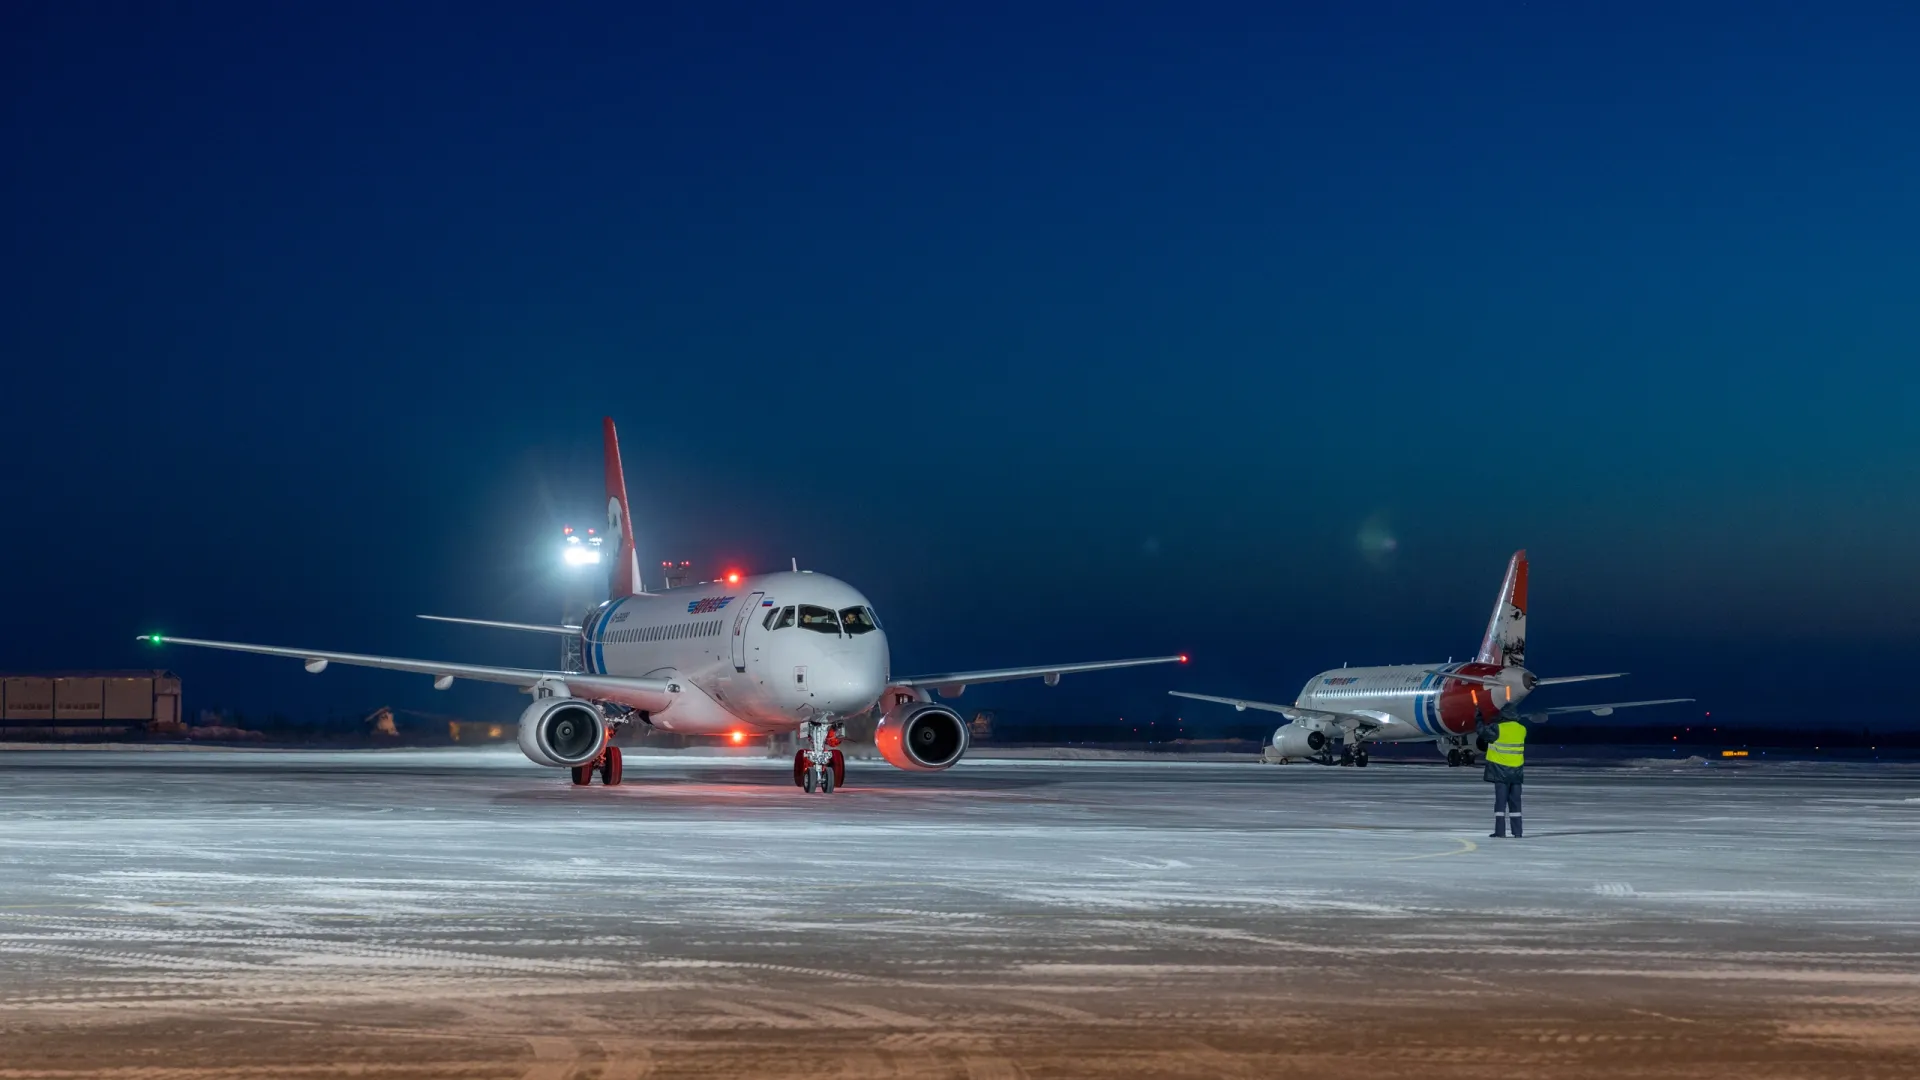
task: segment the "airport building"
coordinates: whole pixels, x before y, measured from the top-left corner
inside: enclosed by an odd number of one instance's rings
[[[0,738],[99,738],[130,733],[177,734],[183,732],[180,678],[171,672],[156,670],[126,670],[15,674],[0,676]]]

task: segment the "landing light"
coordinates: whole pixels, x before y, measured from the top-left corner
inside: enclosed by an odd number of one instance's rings
[[[578,566],[595,564],[600,561],[600,553],[596,548],[578,547],[570,545],[564,549],[563,558],[568,565]]]

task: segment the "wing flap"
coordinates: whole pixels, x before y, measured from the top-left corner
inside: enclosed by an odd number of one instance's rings
[[[671,680],[548,671],[416,659],[176,637],[154,634],[139,638],[153,644],[172,644],[288,658],[300,660],[316,673],[330,663],[400,671],[433,676],[437,686],[450,685],[452,678],[511,685],[526,689],[542,683],[565,685],[571,693],[619,703],[648,712],[662,712],[670,707],[681,688]]]
[[[1061,675],[1111,670],[1166,663],[1185,663],[1188,658],[1184,655],[1160,657],[995,669],[919,676],[891,680],[890,687],[933,688],[944,696],[957,697],[968,685],[1010,681],[1032,678],[1044,678],[1049,685],[1056,685]]]
[[[1250,709],[1280,714],[1291,720],[1345,724],[1351,723],[1377,727],[1381,722],[1374,718],[1351,714],[1306,708],[1290,705],[1177,691],[1168,691],[1171,696],[1229,705],[1240,711]]]
[[[425,620],[455,624],[470,625],[490,628],[561,635],[570,635],[582,633],[583,627],[577,625],[555,624],[533,624],[505,621],[420,614],[415,617]]]

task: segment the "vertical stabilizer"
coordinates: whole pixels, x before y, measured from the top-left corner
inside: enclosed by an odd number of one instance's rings
[[[1524,666],[1528,576],[1528,562],[1526,550],[1513,553],[1475,662],[1505,666]]]
[[[645,592],[638,571],[638,562],[627,493],[614,421],[610,416],[603,419],[603,429],[608,528],[613,540],[613,559],[609,574],[609,596],[614,599]]]

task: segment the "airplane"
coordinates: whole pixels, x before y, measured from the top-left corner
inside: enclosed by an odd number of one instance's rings
[[[730,571],[720,580],[650,593],[642,584],[615,424],[610,416],[602,422],[609,533],[603,546],[613,552],[608,599],[578,625],[547,625],[440,616],[422,618],[533,633],[581,636],[586,670],[579,672],[502,667],[147,634],[141,640],[298,659],[315,675],[334,663],[428,674],[442,691],[459,679],[511,684],[534,698],[519,717],[518,744],[525,756],[539,765],[568,768],[574,785],[589,785],[597,771],[604,785],[618,785],[623,774],[621,749],[609,740],[615,728],[635,722],[678,734],[735,736],[797,732],[803,744],[794,757],[794,782],[808,792],[830,793],[845,783],[845,758],[839,747],[848,717],[878,712],[875,742],[884,761],[909,772],[944,770],[959,762],[969,747],[969,726],[957,711],[932,696],[957,697],[970,685],[1039,678],[1052,687],[1065,675],[1188,661],[1186,655],[989,669],[908,677],[892,677],[887,634],[867,597],[841,579],[803,570],[752,575]]]
[[[1690,697],[1557,707],[1521,714],[1517,707],[1538,687],[1622,677],[1626,672],[1540,678],[1524,666],[1529,563],[1524,549],[1513,554],[1478,652],[1472,662],[1331,669],[1311,678],[1292,705],[1174,691],[1173,696],[1277,713],[1288,719],[1271,738],[1283,762],[1301,760],[1326,765],[1367,766],[1369,743],[1431,741],[1445,752],[1449,767],[1471,766],[1487,745],[1479,733],[1483,724],[1506,719],[1537,723],[1557,715],[1587,712],[1603,716],[1617,709],[1690,702]]]

